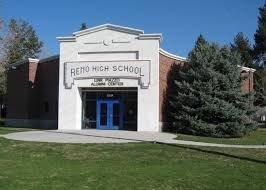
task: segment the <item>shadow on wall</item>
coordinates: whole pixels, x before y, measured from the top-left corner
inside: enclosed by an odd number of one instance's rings
[[[176,78],[178,72],[182,66],[182,63],[179,63],[173,62],[167,74],[166,81],[166,86],[163,92],[162,112],[162,118],[163,126],[162,130],[165,132],[173,132],[174,130],[174,128],[172,124],[173,122],[173,118],[171,114],[174,111],[169,102],[170,100],[171,95],[175,94],[174,93],[175,86],[174,81]]]

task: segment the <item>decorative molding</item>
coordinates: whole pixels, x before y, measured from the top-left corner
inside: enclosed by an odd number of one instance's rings
[[[128,40],[112,40],[112,43],[130,43],[130,41]]]
[[[108,24],[105,24],[94,27],[79,31],[73,33],[74,36],[79,36],[84,35],[95,32],[106,29],[110,29],[111,30],[123,32],[131,34],[140,35],[138,34],[142,34],[145,32],[142,30],[137,29],[121,26],[112,24],[106,23]]]
[[[160,33],[155,33],[153,34],[140,34],[138,37],[139,40],[159,40],[161,43],[162,38],[162,34]]]
[[[179,61],[187,61],[187,58],[172,54],[166,51],[161,48],[160,47],[159,53],[160,53],[165,56]]]
[[[64,85],[66,89],[71,89],[74,84],[74,80],[90,79],[99,78],[116,78],[131,79],[135,79],[139,81],[139,85],[144,89],[148,88],[150,84],[150,80],[151,60],[119,60],[117,61],[86,61],[64,62]],[[125,72],[125,67],[127,68]],[[119,66],[121,69],[120,71]],[[113,68],[116,67],[116,69]]]
[[[67,36],[69,37],[57,37],[57,40],[60,42],[75,42],[76,41],[76,37],[72,36]]]
[[[93,42],[86,42],[83,44],[87,45],[100,44],[104,43],[102,42],[104,41],[97,41]]]
[[[108,46],[112,44],[112,40],[106,39],[104,41],[103,39],[103,44],[106,46]]]
[[[109,24],[105,24],[94,27],[79,31],[73,33],[73,36],[63,37],[57,37],[58,41],[61,42],[75,42],[77,37],[85,35],[96,32],[107,29],[111,30],[125,33],[130,34],[136,35],[138,40],[162,40],[162,34],[158,33],[150,34],[144,34],[144,31],[142,30],[132,28],[116,25],[111,24],[107,23]],[[127,39],[126,41],[120,40],[112,40],[112,43],[129,43],[129,41]],[[97,42],[88,42],[85,44],[100,44]],[[104,44],[108,44],[110,43],[106,43]]]
[[[115,39],[111,40],[109,39],[105,39],[101,41],[87,42],[83,43],[86,45],[92,45],[105,44],[103,45],[108,46],[112,44],[117,44],[122,43],[120,44],[125,43],[130,43],[130,41],[128,40],[113,40]]]
[[[238,66],[241,70],[242,71],[250,72],[254,72],[257,70],[255,69],[243,66],[238,65]]]

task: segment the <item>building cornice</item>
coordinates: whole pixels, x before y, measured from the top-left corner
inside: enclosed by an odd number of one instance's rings
[[[121,26],[108,23],[101,25],[90,28],[84,30],[78,31],[73,33],[74,36],[79,36],[84,35],[95,32],[102,30],[107,29],[123,32],[136,35],[144,34],[144,31],[142,30],[137,29],[128,27]]]
[[[162,34],[160,33],[154,33],[152,34],[140,34],[138,37],[139,40],[157,40],[161,41],[162,39]]]
[[[107,23],[109,24],[105,24],[94,27],[79,31],[73,33],[73,36],[61,37],[57,37],[57,40],[60,42],[75,42],[77,37],[85,35],[96,32],[107,29],[125,33],[130,34],[136,35],[138,40],[157,40],[161,41],[162,37],[162,34],[158,33],[150,34],[144,34],[144,31],[142,30],[116,25],[111,24]]]
[[[159,53],[160,53],[165,56],[179,61],[187,61],[187,58],[176,55],[170,53],[165,50],[164,50],[161,48],[160,47]]]
[[[243,66],[238,65],[238,67],[243,71],[250,72],[254,72],[257,70],[255,69]]]
[[[56,39],[60,42],[75,42],[76,41],[76,37],[74,36],[70,36],[66,37],[56,37]]]

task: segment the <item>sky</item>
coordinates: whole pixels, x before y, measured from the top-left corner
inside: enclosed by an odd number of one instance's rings
[[[58,54],[59,50],[59,45],[56,39],[59,36],[68,36],[80,29],[81,23],[86,22],[88,27],[91,27],[107,23],[125,26],[143,30],[147,33],[162,33],[163,39],[161,43],[161,47],[171,53],[186,57],[189,52],[193,47],[196,40],[200,33],[209,41],[217,42],[223,45],[232,42],[235,35],[239,32],[243,32],[249,39],[252,44],[254,43],[254,33],[257,27],[258,8],[264,4],[265,0],[67,0],[66,0],[0,0],[0,18],[6,21],[12,18],[25,20],[31,24],[36,31],[40,38],[44,42],[46,54]]]

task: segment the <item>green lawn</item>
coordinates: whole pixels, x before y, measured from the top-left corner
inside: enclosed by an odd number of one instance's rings
[[[209,137],[197,136],[181,134],[177,134],[177,138],[176,139],[180,140],[184,140],[195,141],[212,143],[229,144],[238,144],[249,145],[247,144],[254,145],[266,145],[266,128],[260,128],[256,130],[257,131],[251,133],[251,134],[241,138],[217,138]]]
[[[265,189],[266,185],[266,149],[236,149],[222,148],[190,147],[144,143],[112,144],[64,144],[27,142],[8,140],[0,136],[0,190],[37,190],[90,189],[110,190],[115,189],[134,189],[167,190],[202,189],[206,190],[211,189],[219,190],[230,189],[250,190],[255,189]]]

